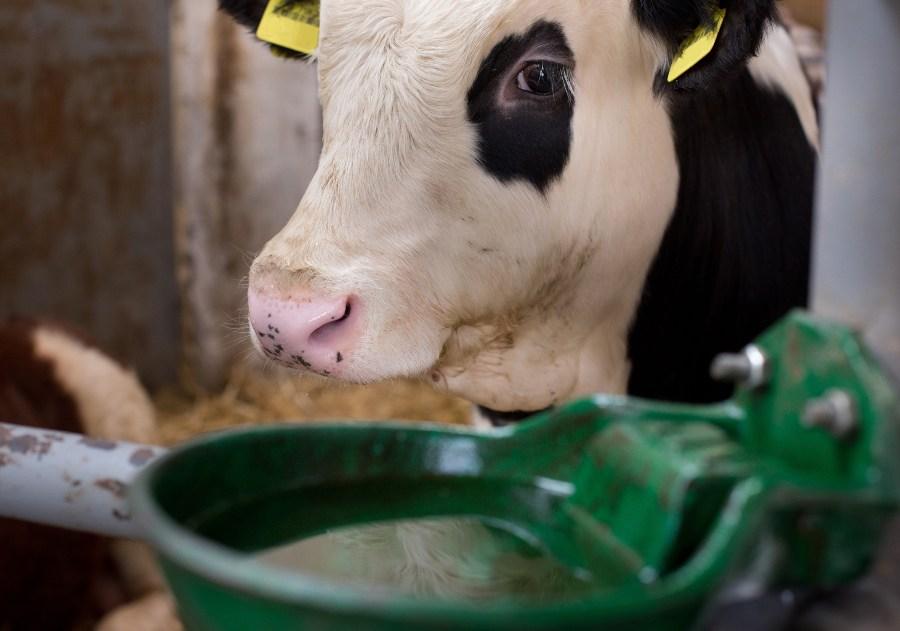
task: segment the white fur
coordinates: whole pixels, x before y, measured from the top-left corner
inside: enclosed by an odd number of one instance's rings
[[[819,127],[815,109],[811,86],[804,72],[794,43],[786,29],[781,26],[775,26],[768,33],[758,55],[749,62],[749,69],[756,81],[763,85],[778,89],[788,96],[797,112],[808,140],[818,151],[819,145]]]

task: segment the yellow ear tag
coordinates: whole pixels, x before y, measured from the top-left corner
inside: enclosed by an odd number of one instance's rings
[[[318,46],[319,34],[319,0],[270,0],[257,30],[257,36],[260,40],[298,52],[309,55],[313,54]]]
[[[719,8],[714,12],[712,28],[708,28],[702,24],[681,47],[672,63],[668,76],[668,82],[671,83],[690,70],[711,53],[715,45],[722,27],[726,13],[725,9]]]

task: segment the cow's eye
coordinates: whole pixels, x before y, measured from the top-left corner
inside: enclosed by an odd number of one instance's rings
[[[528,63],[517,75],[517,85],[520,90],[539,96],[551,96],[565,89],[565,79],[566,67],[561,64],[548,61],[538,61]]]

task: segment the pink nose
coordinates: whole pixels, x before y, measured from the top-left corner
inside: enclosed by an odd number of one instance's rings
[[[249,315],[252,329],[264,352],[271,359],[292,368],[304,368],[327,376],[339,373],[342,362],[348,357],[358,336],[360,316],[358,306],[352,297],[329,298],[307,295],[280,296],[252,290],[248,292]]]

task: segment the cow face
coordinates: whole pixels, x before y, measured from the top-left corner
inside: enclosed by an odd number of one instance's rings
[[[251,269],[249,297],[252,335],[260,349],[279,362],[352,382],[367,382],[402,376],[424,376],[440,386],[494,410],[536,410],[586,392],[624,392],[628,371],[626,339],[645,277],[676,202],[678,175],[670,118],[655,83],[670,59],[674,41],[697,26],[689,17],[680,31],[633,0],[586,2],[567,0],[370,0],[322,1],[318,59],[324,135],[320,166],[290,222],[266,246]],[[265,3],[225,3],[226,7],[252,23]]]

